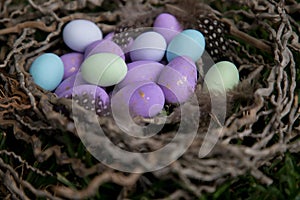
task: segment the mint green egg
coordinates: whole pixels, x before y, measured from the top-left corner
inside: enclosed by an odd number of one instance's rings
[[[239,73],[237,67],[232,63],[228,61],[222,61],[213,65],[209,70],[205,76],[204,80],[205,82],[205,87],[204,87],[207,91],[207,89],[211,92],[226,92],[226,91],[234,88],[239,82]]]
[[[105,87],[111,86],[117,84],[122,81],[125,77],[127,72],[127,66],[124,60],[119,56],[115,54],[109,53],[99,53],[93,55],[89,57],[82,63],[81,67],[81,71],[83,79],[89,83]]]

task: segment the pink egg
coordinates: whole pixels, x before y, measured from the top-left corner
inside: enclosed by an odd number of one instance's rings
[[[125,117],[133,117],[138,116],[149,117],[153,117],[162,111],[164,106],[165,98],[162,90],[156,83],[148,81],[142,81],[140,82],[134,82],[127,85],[120,90],[112,96],[111,102],[112,112],[118,115]]]
[[[60,57],[63,62],[64,66],[64,74],[63,79],[65,79],[69,77],[78,72],[79,69],[81,64],[83,61],[83,54],[75,52],[71,53],[69,53],[65,54]]]
[[[85,51],[84,56],[85,59],[90,56],[99,53],[111,53],[115,54],[119,56],[124,60],[125,60],[125,56],[123,51],[120,46],[119,46],[114,42],[110,40],[99,40],[94,42],[87,47]]]
[[[158,77],[161,71],[164,67],[164,65],[158,62],[152,61],[138,61],[130,63],[126,66],[128,67],[128,71],[125,77],[117,86],[119,89],[133,82],[144,81],[148,81],[157,82]]]
[[[173,38],[175,36],[183,30],[180,24],[176,18],[172,15],[167,13],[163,13],[159,15],[158,15],[154,22],[154,24],[153,26],[155,31],[161,34],[165,39],[168,44]]]

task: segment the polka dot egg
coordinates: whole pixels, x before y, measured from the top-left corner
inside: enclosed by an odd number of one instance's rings
[[[78,104],[87,110],[93,111],[94,112],[99,115],[106,115],[109,111],[109,97],[105,90],[99,86],[87,84],[82,84],[84,85],[79,85],[75,86],[69,90],[68,90],[60,95],[61,96],[65,98],[71,98]]]

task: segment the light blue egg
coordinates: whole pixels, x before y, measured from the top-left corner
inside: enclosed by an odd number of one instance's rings
[[[45,53],[35,59],[31,66],[29,71],[35,83],[45,90],[51,91],[53,90],[59,85],[63,78],[64,72],[64,66],[62,61],[58,55],[51,53]]]
[[[178,56],[189,56],[192,60],[196,62],[202,55],[204,51],[205,47],[205,39],[201,32],[191,29],[186,29],[172,39],[167,48],[167,53],[166,55],[169,62],[173,59]]]

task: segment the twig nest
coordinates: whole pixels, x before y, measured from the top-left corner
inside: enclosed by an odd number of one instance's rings
[[[81,68],[82,76],[87,82],[104,87],[111,86],[119,83],[126,76],[127,70],[127,66],[124,60],[119,56],[115,54],[109,53],[98,53],[89,57],[82,63]]]
[[[32,64],[29,71],[35,83],[45,90],[52,91],[59,85],[63,78],[64,72],[64,65],[61,59],[56,55],[52,53],[45,53],[36,58]]]
[[[182,103],[189,99],[193,93],[195,89],[197,82],[197,69],[195,64],[190,58],[186,57],[176,57],[167,65],[163,69],[158,79],[158,83],[162,89],[164,93],[167,103]]]
[[[81,65],[83,61],[83,54],[81,53],[75,52],[71,52],[73,53],[68,53],[63,55],[60,57],[63,62],[64,66],[64,74],[63,79],[65,79],[77,73],[78,72]]]
[[[164,56],[167,44],[163,36],[160,34],[153,31],[149,31],[151,32],[147,32],[143,33],[136,38],[130,48],[130,57],[132,61],[144,60],[157,61],[161,61]]]
[[[148,81],[143,81],[139,82],[134,82],[127,85],[120,90],[112,96],[111,102],[112,112],[116,113],[116,114],[125,116],[126,117],[131,116],[129,117],[142,116],[147,118],[152,117],[156,115],[162,111],[165,102],[165,98],[162,90],[156,83]]]
[[[205,82],[205,89],[214,92],[226,92],[226,90],[229,90],[234,88],[239,82],[239,73],[237,67],[232,63],[228,61],[221,61],[212,66],[209,70],[205,76],[204,80]]]
[[[173,15],[166,13],[160,13],[156,18],[153,25],[153,30],[161,34],[165,39],[167,43],[168,44],[176,35],[182,31],[182,27],[180,23],[178,21]]]
[[[123,51],[119,45],[118,45],[114,42],[108,39],[104,39],[102,40],[98,40],[89,45],[88,46],[85,50],[84,55],[84,59],[85,59],[92,55],[99,53],[110,53],[115,54],[119,56],[124,60],[125,60],[125,56]]]
[[[83,52],[88,45],[97,40],[101,40],[103,37],[102,32],[96,24],[88,20],[80,19],[78,20],[74,20],[68,23],[63,30],[63,39],[66,45],[74,51]]]

